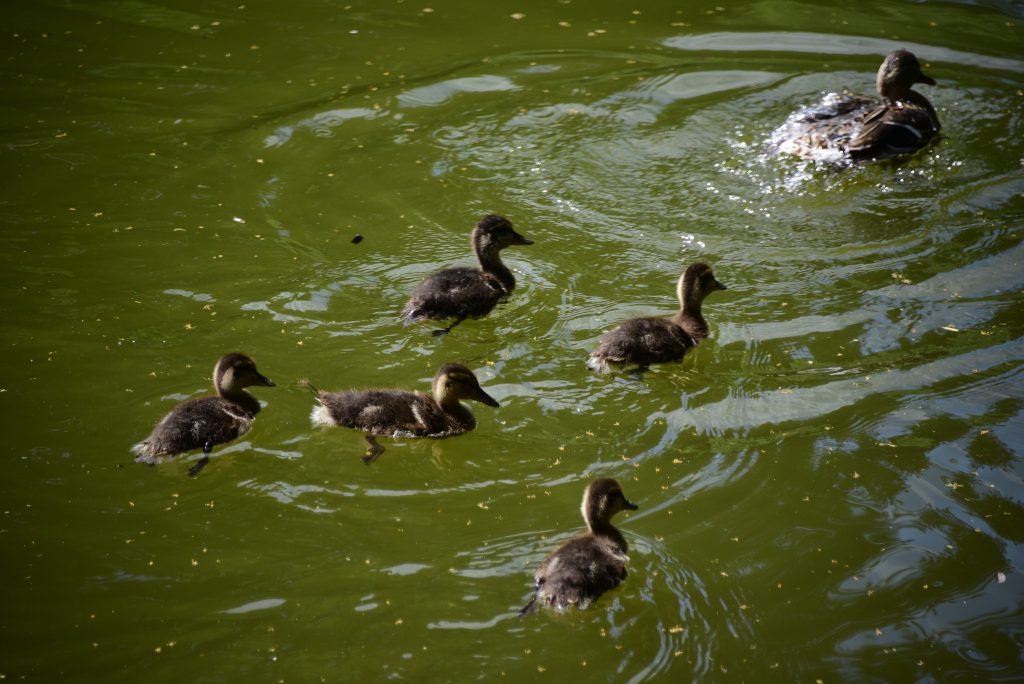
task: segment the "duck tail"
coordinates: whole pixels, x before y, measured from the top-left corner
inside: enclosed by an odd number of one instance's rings
[[[521,619],[530,614],[536,612],[537,595],[535,594],[525,606],[519,611],[518,616]]]

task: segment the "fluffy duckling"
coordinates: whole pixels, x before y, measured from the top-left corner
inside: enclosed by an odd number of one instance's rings
[[[695,263],[688,267],[678,281],[677,292],[681,307],[679,312],[669,318],[655,317],[641,317],[628,320],[602,336],[596,349],[591,354],[587,364],[591,369],[602,372],[614,367],[619,368],[636,365],[642,370],[651,364],[679,360],[693,347],[708,336],[708,326],[701,312],[702,301],[713,291],[727,289],[725,285],[716,280],[710,266],[703,263]]]
[[[132,448],[138,462],[154,465],[186,452],[202,447],[204,456],[189,470],[189,476],[195,476],[207,465],[213,447],[233,440],[247,433],[261,407],[257,399],[243,388],[253,386],[275,387],[273,382],[258,371],[252,358],[242,353],[232,353],[224,356],[217,362],[213,374],[213,383],[218,395],[189,399],[179,404],[159,421],[149,436]]]
[[[591,482],[586,489],[582,500],[581,511],[590,531],[568,541],[547,557],[535,572],[536,591],[534,596],[520,612],[520,617],[534,611],[537,600],[562,611],[571,605],[584,608],[606,591],[620,584],[627,576],[626,568],[628,545],[622,534],[611,523],[612,517],[621,510],[637,510],[638,506],[626,499],[618,482],[610,478],[600,478]]]
[[[434,336],[445,334],[466,318],[478,318],[488,314],[499,301],[511,293],[515,285],[514,275],[500,260],[500,250],[513,245],[532,245],[532,241],[517,233],[508,219],[497,215],[487,215],[479,222],[471,234],[471,243],[481,268],[458,267],[443,270],[425,279],[413,291],[401,314],[406,324],[427,319],[440,320],[455,319],[448,327],[433,332]]]
[[[845,158],[855,161],[878,159],[913,152],[927,145],[940,129],[936,110],[927,98],[911,88],[918,83],[937,85],[932,78],[924,74],[916,55],[900,48],[887,55],[877,73],[876,86],[882,101],[847,94],[841,95],[830,94],[816,106],[806,108],[794,114],[773,136],[773,147],[778,151],[814,160],[837,160]]]
[[[443,438],[473,430],[477,423],[469,408],[460,403],[460,399],[474,400],[493,407],[498,407],[499,403],[484,391],[472,371],[461,364],[445,364],[434,376],[431,396],[421,392],[383,389],[356,390],[333,393],[318,390],[306,379],[301,383],[313,392],[320,404],[312,412],[311,419],[314,424],[335,425],[364,431],[370,448],[362,458],[365,463],[372,463],[385,449],[376,441],[375,437],[420,437]]]

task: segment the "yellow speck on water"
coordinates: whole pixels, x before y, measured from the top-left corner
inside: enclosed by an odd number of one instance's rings
[[[524,19],[526,15],[523,13],[516,12],[518,13],[513,13],[509,16],[515,20],[519,20]]]
[[[671,634],[675,634],[683,632],[686,629],[680,625],[675,626],[671,627],[666,630]]]
[[[959,332],[959,330],[956,326],[952,325],[946,325],[941,327],[941,329],[946,330],[952,332]]]

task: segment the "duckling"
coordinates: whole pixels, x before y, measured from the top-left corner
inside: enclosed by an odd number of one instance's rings
[[[230,353],[220,358],[213,371],[213,383],[218,395],[189,399],[179,404],[161,419],[147,438],[133,447],[137,462],[153,465],[161,463],[177,455],[199,448],[203,448],[203,456],[189,471],[190,476],[196,476],[207,465],[213,447],[236,439],[249,431],[260,408],[258,400],[243,388],[251,386],[276,386],[273,382],[258,371],[252,358],[242,353]]]
[[[406,324],[427,319],[440,320],[455,319],[448,327],[432,332],[436,336],[445,334],[468,317],[478,318],[488,314],[500,300],[511,293],[515,285],[514,275],[500,260],[500,250],[513,245],[532,245],[532,241],[517,233],[508,219],[497,215],[486,215],[471,233],[471,244],[480,264],[480,268],[457,267],[443,270],[428,277],[415,288],[401,315]]]
[[[638,510],[638,506],[626,499],[619,483],[612,478],[600,478],[591,482],[586,489],[582,500],[581,511],[589,531],[568,541],[548,556],[535,571],[536,591],[528,604],[521,609],[519,617],[534,612],[537,600],[562,611],[571,605],[584,608],[606,591],[620,584],[627,576],[628,545],[622,534],[611,523],[612,517],[621,510]]]
[[[837,160],[845,158],[855,161],[878,159],[913,152],[927,145],[940,129],[936,110],[927,98],[911,88],[916,83],[937,85],[932,78],[924,74],[916,55],[900,48],[888,54],[877,72],[876,86],[882,101],[847,94],[841,95],[830,94],[816,106],[805,108],[790,116],[789,120],[773,134],[773,147],[778,151],[814,160]]]
[[[314,408],[310,418],[314,424],[334,425],[362,430],[370,447],[362,459],[366,464],[372,463],[385,449],[376,441],[375,437],[420,437],[443,438],[473,430],[477,423],[470,409],[460,403],[460,399],[474,400],[493,407],[498,407],[499,403],[484,391],[472,371],[462,364],[446,364],[437,371],[432,384],[433,397],[421,392],[381,389],[356,390],[333,393],[318,390],[306,379],[300,383],[315,394],[320,405]]]
[[[596,349],[591,354],[587,364],[592,370],[603,372],[613,367],[623,368],[635,364],[643,371],[651,364],[679,360],[693,347],[708,336],[708,326],[701,312],[702,303],[706,296],[715,290],[727,290],[726,286],[715,278],[710,266],[703,263],[696,263],[689,266],[680,277],[676,288],[681,307],[678,313],[668,318],[654,317],[641,317],[628,320],[602,336]]]

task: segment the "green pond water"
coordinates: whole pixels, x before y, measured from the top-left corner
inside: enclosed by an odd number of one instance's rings
[[[670,2],[405,0],[268,3],[105,0],[9,4],[0,20],[0,99],[3,479],[0,679],[45,682],[566,681],[1021,681],[1024,665],[1024,12],[1021,2]],[[938,144],[907,160],[839,170],[765,155],[765,142],[790,112],[842,87],[870,94],[881,57],[896,46],[914,50],[939,85],[923,87],[945,125]],[[387,452],[366,467],[361,433],[312,427],[304,376],[326,389],[379,386],[427,389],[435,369],[449,360],[469,364],[501,408],[473,404],[478,429],[450,440],[382,440]],[[640,509],[616,518],[631,547],[628,580],[583,612],[516,617],[531,595],[532,571],[550,550],[582,529],[578,502],[589,479],[615,476]],[[210,392],[210,372],[221,353],[247,351],[279,386],[252,390],[266,405],[248,436],[217,450],[199,478],[186,476],[198,453],[153,468],[133,463],[130,449],[176,401]],[[473,263],[467,234],[485,213],[505,214],[534,245],[504,252],[519,284],[506,305],[437,339],[428,325],[403,326],[397,315],[415,283],[442,266]],[[729,288],[704,303],[712,334],[686,361],[638,374],[594,375],[584,363],[602,332],[629,316],[672,313],[679,272],[703,260]]]

